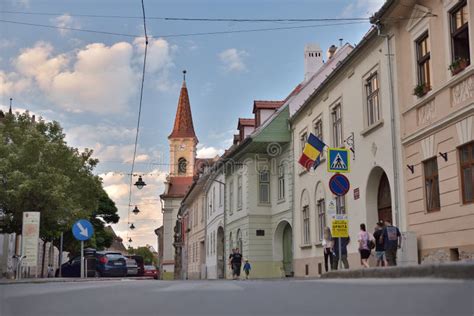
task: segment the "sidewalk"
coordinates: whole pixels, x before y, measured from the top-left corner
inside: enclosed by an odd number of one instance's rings
[[[474,262],[464,263],[456,263],[434,264],[427,265],[405,266],[397,267],[375,268],[347,270],[333,271],[321,275],[321,278],[325,279],[334,278],[426,278],[466,279],[474,279]]]
[[[76,282],[109,281],[114,281],[131,280],[129,281],[138,280],[155,280],[151,277],[128,277],[124,278],[118,277],[111,277],[95,278],[91,277],[89,278],[83,278],[85,279],[77,278],[30,278],[18,280],[14,280],[0,279],[0,285],[21,284],[51,283],[72,282]]]

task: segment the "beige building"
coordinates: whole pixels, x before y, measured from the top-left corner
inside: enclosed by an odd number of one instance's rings
[[[357,238],[360,223],[365,223],[368,231],[372,233],[378,220],[391,220],[402,230],[406,230],[403,215],[403,197],[397,189],[401,188],[403,183],[400,179],[400,144],[398,127],[392,119],[397,107],[389,86],[393,83],[389,67],[389,53],[386,38],[379,36],[377,29],[373,27],[352,51],[333,67],[335,68],[300,105],[296,104],[297,110],[290,118],[292,130],[295,158],[294,163],[295,176],[294,193],[294,262],[295,276],[316,276],[324,272],[324,258],[322,242],[324,226],[331,226],[332,214],[328,214],[329,202],[336,204],[336,213],[347,215],[351,241],[348,246],[348,260],[351,268],[361,268]],[[320,165],[315,170],[307,171],[299,165],[298,161],[310,132],[321,139],[330,147],[351,149],[350,161],[351,171],[346,175],[350,182],[350,191],[344,196],[337,197],[330,191],[329,180],[335,174],[327,171],[328,157],[324,152]],[[324,65],[331,63],[333,58],[338,58],[348,48],[344,46],[337,48],[333,47],[328,50],[328,59]]]
[[[473,28],[474,2],[463,0],[426,0],[422,1],[389,1],[373,19],[373,23],[378,23],[383,33],[393,36],[395,43],[394,54],[397,66],[399,115],[401,122],[401,135],[403,155],[403,172],[405,185],[407,220],[408,228],[417,234],[420,262],[441,262],[474,259],[474,132],[473,128],[474,104],[474,68],[471,63],[474,57],[474,32]],[[410,17],[406,19],[396,19],[401,16]]]
[[[195,176],[193,183],[186,194],[182,202],[179,214],[181,216],[184,230],[182,233],[183,243],[182,258],[182,279],[206,279],[206,236],[205,232],[206,224],[206,208],[207,204],[206,193],[204,189],[209,176],[203,162],[201,172]],[[204,162],[207,160],[197,159]],[[209,166],[212,162],[209,159]]]

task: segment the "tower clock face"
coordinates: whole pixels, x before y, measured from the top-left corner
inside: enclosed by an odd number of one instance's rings
[[[185,148],[186,147],[185,144],[181,144],[180,146],[179,144],[179,150],[183,151]]]

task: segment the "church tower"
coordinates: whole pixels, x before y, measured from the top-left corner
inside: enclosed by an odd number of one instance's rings
[[[162,211],[163,215],[163,229],[162,240],[163,244],[162,253],[163,258],[161,263],[160,270],[164,279],[172,279],[180,276],[181,264],[181,243],[178,238],[179,234],[175,229],[180,225],[177,221],[177,217],[182,201],[193,181],[193,177],[195,173],[196,157],[196,148],[198,141],[194,129],[189,98],[188,91],[186,85],[186,71],[183,71],[184,76],[179,98],[172,132],[168,137],[170,148],[170,172],[165,182],[165,188],[164,193],[160,195],[163,205]]]
[[[179,98],[174,124],[172,132],[168,137],[170,146],[170,177],[186,177],[193,176],[196,157],[196,148],[198,141],[194,130],[189,98],[185,78],[186,71],[183,71],[184,76]]]
[[[305,75],[304,82],[306,82],[320,69],[323,64],[323,52],[318,44],[306,44],[304,52],[304,63]]]

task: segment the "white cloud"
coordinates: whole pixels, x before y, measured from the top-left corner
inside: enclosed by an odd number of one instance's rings
[[[355,0],[357,1],[352,1],[344,8],[342,12],[341,17],[360,17],[360,15],[367,16],[371,16],[381,8],[385,1],[386,0]]]
[[[225,50],[218,54],[219,58],[223,64],[224,70],[228,72],[233,72],[231,71],[239,72],[246,71],[247,69],[243,59],[249,54],[243,50],[238,50],[235,48],[231,48],[226,50]]]
[[[22,50],[12,63],[15,70],[9,73],[0,70],[0,93],[4,95],[28,91],[28,96],[37,95],[42,96],[51,101],[58,107],[70,112],[92,112],[100,114],[107,114],[120,113],[128,110],[132,98],[136,96],[138,90],[141,71],[141,64],[140,57],[143,53],[143,45],[138,38],[133,44],[125,42],[119,42],[109,46],[102,43],[93,43],[67,54],[55,54],[53,45],[45,42],[39,42],[33,47]],[[149,78],[158,78],[158,81],[171,86],[168,79],[168,71],[173,65],[171,56],[173,49],[165,39],[150,39],[149,61],[147,71],[152,74]]]
[[[80,25],[77,20],[67,13],[50,20],[57,27],[61,29],[57,29],[61,35],[64,36],[70,33],[70,30],[64,28],[76,28],[76,29],[80,28]]]
[[[197,157],[200,158],[214,158],[214,157],[222,155],[224,152],[224,150],[219,148],[202,146],[197,146],[201,148],[198,148],[197,151]]]

